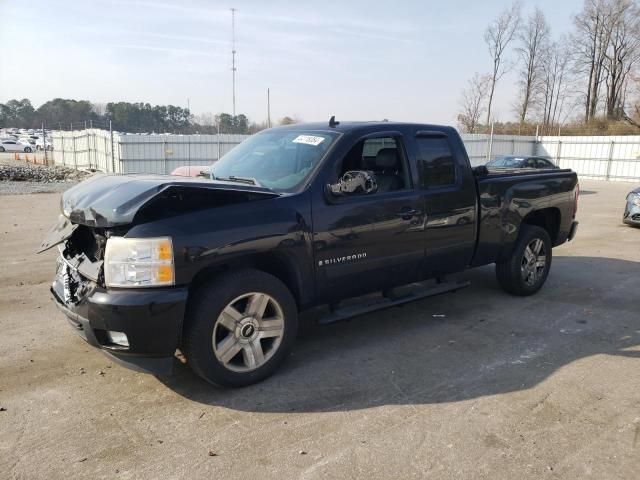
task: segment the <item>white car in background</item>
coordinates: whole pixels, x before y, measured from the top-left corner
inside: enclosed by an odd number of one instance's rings
[[[12,139],[3,139],[0,143],[0,152],[20,152],[29,153],[33,152],[34,148],[30,143],[18,140]]]
[[[53,145],[51,141],[48,138],[43,140],[43,138],[39,138],[35,140],[35,142],[36,150],[40,151],[44,149],[43,147],[46,145],[46,150],[50,151],[53,150]]]
[[[31,145],[33,149],[36,145],[36,139],[32,138],[29,136],[24,136],[19,138],[19,141],[23,143],[27,143]]]

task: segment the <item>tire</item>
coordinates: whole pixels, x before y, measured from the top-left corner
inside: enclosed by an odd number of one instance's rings
[[[29,147],[25,147],[24,150],[25,153],[31,153],[32,151],[33,150]]]
[[[5,152],[5,148],[0,146],[0,153],[4,153]]]
[[[552,246],[550,237],[545,229],[530,225],[522,225],[520,234],[515,246],[509,258],[501,262],[496,262],[496,274],[499,284],[505,291],[514,295],[523,296],[533,295],[540,289],[545,282],[551,266],[552,258]],[[540,265],[540,260],[544,260],[544,265]]]
[[[258,270],[243,270],[222,276],[198,289],[189,303],[184,328],[182,350],[192,370],[209,383],[225,387],[239,387],[256,383],[272,375],[290,352],[296,336],[298,323],[296,303],[289,289],[276,277]],[[251,315],[252,308],[259,313]]]

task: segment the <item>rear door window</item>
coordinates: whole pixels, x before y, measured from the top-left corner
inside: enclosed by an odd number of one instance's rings
[[[423,188],[439,188],[454,185],[456,182],[456,167],[453,155],[446,138],[440,137],[418,137],[416,140],[418,150],[417,155],[417,165],[420,179],[420,183]]]

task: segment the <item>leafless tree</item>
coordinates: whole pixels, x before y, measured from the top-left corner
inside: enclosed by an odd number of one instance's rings
[[[299,123],[301,122],[301,119],[296,116],[290,117],[292,116],[285,116],[278,121],[279,125],[289,125]]]
[[[609,47],[605,54],[604,70],[606,71],[606,93],[605,104],[607,117],[613,119],[620,119],[624,108],[628,77],[640,59],[640,8],[631,0],[612,0],[610,5],[611,15],[611,22]]]
[[[199,125],[208,126],[215,126],[217,122],[216,121],[216,115],[211,112],[206,112],[199,115],[195,116],[195,120]]]
[[[102,103],[96,102],[97,103],[92,103],[92,110],[99,116],[104,116],[106,111],[106,103]]]
[[[585,121],[587,122],[595,116],[600,99],[601,87],[604,80],[604,67],[608,46],[609,48],[612,15],[609,0],[586,0],[582,11],[574,18],[575,32],[571,42],[577,47],[576,64],[578,71],[586,73],[587,77],[584,108],[585,108]]]
[[[629,115],[623,107],[622,114],[622,118],[628,123],[640,129],[640,75],[634,77],[630,78],[630,82],[634,91],[633,93],[635,98],[631,105],[630,109],[630,113]]]
[[[541,109],[543,125],[547,126],[556,124],[561,122],[564,107],[571,102],[573,95],[567,90],[571,83],[570,73],[571,59],[571,53],[568,47],[568,43],[565,38],[561,38],[559,41],[552,44],[547,47],[544,52],[544,60],[541,65],[541,88],[540,101],[539,105]]]
[[[491,111],[496,85],[499,80],[507,70],[507,63],[505,57],[507,47],[513,39],[520,21],[520,7],[518,3],[514,3],[491,22],[485,31],[484,39],[489,51],[493,65],[490,78],[486,122],[488,125],[491,120]]]
[[[461,111],[457,118],[459,123],[466,133],[475,133],[480,121],[480,117],[486,108],[485,103],[491,78],[490,75],[481,75],[476,72],[472,78],[468,82],[468,86],[462,93],[460,101]]]
[[[516,49],[519,56],[519,81],[521,88],[521,96],[518,108],[518,114],[521,125],[525,122],[527,114],[540,89],[543,71],[544,54],[548,49],[550,30],[542,10],[536,7],[521,30],[516,34],[518,45]]]

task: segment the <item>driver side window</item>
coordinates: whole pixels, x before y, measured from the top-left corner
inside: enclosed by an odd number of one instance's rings
[[[374,193],[383,193],[406,189],[410,188],[410,183],[407,166],[403,150],[400,144],[400,140],[394,137],[379,137],[363,139],[351,148],[338,167],[338,178],[342,179],[348,172],[361,171],[370,172],[377,185],[377,189]]]

